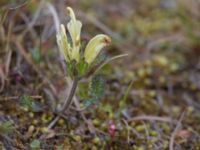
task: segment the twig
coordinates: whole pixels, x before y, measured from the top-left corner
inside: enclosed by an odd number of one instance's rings
[[[178,121],[176,126],[173,132],[172,133],[171,138],[170,136],[169,150],[174,150],[173,145],[174,147],[174,140],[178,130],[179,129],[185,113],[185,110],[181,115],[179,120]]]
[[[143,115],[145,116],[140,116],[134,117],[128,120],[128,122],[140,120],[156,121],[166,122],[170,122],[170,124],[173,120],[169,117],[165,117],[151,116],[147,116]]]
[[[61,116],[57,116],[52,120],[54,121],[51,121],[47,128],[50,129],[54,126],[60,117]]]
[[[31,29],[34,25],[38,18],[39,18],[41,10],[42,10],[44,2],[44,0],[42,0],[42,2],[41,0],[38,8],[34,15],[33,19],[29,22],[27,20],[27,28],[21,33],[21,37],[22,35],[24,37],[28,31],[32,30]]]
[[[149,131],[147,128],[147,124],[146,126],[145,121],[141,121],[143,125],[144,129],[146,136],[145,134],[145,139],[150,140],[150,137],[149,134],[150,136]]]
[[[0,97],[0,101],[5,101],[16,100],[20,98],[20,96],[12,96],[8,97],[2,97],[4,98]],[[38,95],[32,95],[34,96],[29,96],[30,98],[35,99],[42,99],[42,96]]]
[[[7,56],[5,64],[5,72],[6,78],[9,74],[10,66],[11,62],[12,50],[9,50]]]
[[[0,66],[0,80],[2,84],[0,86],[0,94],[3,90],[5,85],[5,76],[2,68]]]
[[[87,119],[82,111],[79,112],[84,121],[87,125],[88,128],[90,132],[94,134],[96,130],[97,132],[97,130],[93,125],[91,121]],[[78,100],[75,96],[74,99],[74,103],[77,109],[80,110],[81,108]]]
[[[58,32],[60,23],[58,15],[55,8],[51,3],[47,2],[46,1],[46,5],[52,15],[55,27],[56,32]]]
[[[24,6],[29,2],[29,0],[25,0],[23,3],[18,5],[18,6],[8,8],[11,10],[14,10]]]
[[[122,120],[126,126],[127,130],[127,142],[130,143],[130,127],[127,121],[128,120],[123,119]]]
[[[67,118],[64,114],[60,113],[59,113],[55,111],[56,112],[52,112],[56,114],[56,116],[50,123],[47,128],[50,129],[56,124],[59,118],[63,118],[63,119],[67,120]],[[42,135],[41,138],[43,137]]]
[[[157,46],[163,43],[169,42],[173,43],[171,42],[177,42],[175,43],[180,42],[181,42],[185,40],[185,38],[183,34],[182,33],[179,33],[170,35],[166,36],[166,34],[164,37],[160,37],[152,38],[152,40],[147,44],[146,49],[147,51],[151,51],[152,50]]]

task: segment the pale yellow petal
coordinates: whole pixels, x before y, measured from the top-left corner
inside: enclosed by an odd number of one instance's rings
[[[72,42],[72,59],[74,59],[78,62],[79,61],[79,57],[81,56],[79,56],[80,44],[80,34],[81,32],[82,24],[78,19],[77,21],[74,13],[72,9],[73,8],[67,7],[67,10],[71,19],[70,18],[70,22],[67,25],[68,30],[70,34]]]
[[[96,36],[91,39],[87,45],[85,50],[84,55],[85,61],[89,64],[91,64],[97,56],[103,47],[104,47],[110,44],[111,42],[110,36],[109,38],[108,36],[103,34],[100,34]]]
[[[71,21],[67,24],[68,30],[69,32],[71,37],[72,43],[72,59],[74,59],[78,62],[79,60],[80,55],[79,57],[80,44],[80,34],[82,25],[80,21],[76,21],[76,22],[74,25],[72,21]]]
[[[68,13],[71,18],[71,19],[75,21],[76,19],[73,9],[71,7],[67,7],[67,9]]]
[[[70,60],[70,55],[72,54],[70,54],[68,41],[65,28],[63,24],[61,24],[60,28],[56,36],[57,40],[57,43],[60,51],[64,56],[65,59],[68,63]]]
[[[72,41],[72,46],[75,47],[80,47],[80,36],[82,25],[83,24],[79,21],[75,21],[75,22],[71,20],[67,25],[68,30],[70,34]]]

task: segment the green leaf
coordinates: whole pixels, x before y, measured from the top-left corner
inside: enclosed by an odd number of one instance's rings
[[[82,58],[78,64],[77,63],[77,68],[79,76],[81,76],[85,74],[88,68],[88,64],[85,62],[84,61]]]
[[[74,75],[74,68],[72,64],[70,63],[66,63],[66,67],[67,73],[72,79]]]
[[[84,104],[85,107],[88,107],[97,102],[97,98],[92,98],[84,100],[83,104]]]
[[[103,67],[110,62],[116,59],[118,59],[129,55],[127,54],[120,54],[122,55],[117,55],[108,59],[107,59],[100,64],[96,69],[95,72],[97,72]]]
[[[30,109],[31,107],[32,109],[32,105],[33,101],[31,97],[26,95],[24,95],[20,97],[20,106],[26,108]]]
[[[24,95],[20,97],[20,105],[22,109],[31,110],[33,112],[39,112],[43,111],[43,108],[42,104],[36,101],[33,101],[33,100],[30,96]]]
[[[39,150],[40,148],[40,141],[36,139],[35,139],[31,142],[30,146],[32,150]]]
[[[11,133],[13,129],[12,124],[10,121],[8,121],[0,123],[0,134],[7,134]]]
[[[95,75],[92,79],[90,83],[89,90],[89,94],[92,98],[96,98],[98,99],[104,95],[105,91],[105,80],[103,76],[101,75]]]
[[[31,49],[30,51],[32,58],[35,63],[39,63],[41,59],[41,55],[39,49],[37,48],[33,48],[35,49]]]
[[[61,145],[57,147],[57,150],[64,150],[64,146],[62,145]]]
[[[104,97],[105,89],[105,80],[103,75],[95,75],[90,82],[88,92],[89,90],[88,95],[89,98],[88,98],[83,101],[83,103],[85,107],[89,107],[90,105],[95,104],[103,95]]]
[[[89,97],[88,94],[88,85],[84,83],[79,83],[78,88],[77,94],[79,97],[79,98],[83,100],[83,99],[87,99]]]
[[[103,53],[99,55],[98,55],[94,62],[93,61],[93,66],[97,66],[101,64],[107,60],[105,59],[109,58]]]

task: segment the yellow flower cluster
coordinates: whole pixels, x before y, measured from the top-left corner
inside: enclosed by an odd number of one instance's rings
[[[67,11],[71,19],[67,25],[67,28],[70,35],[71,41],[70,43],[67,37],[65,28],[63,24],[61,24],[61,25],[56,37],[57,37],[57,43],[61,52],[64,56],[64,57],[67,62],[72,62],[70,61],[74,60],[78,63],[80,60],[80,53],[81,43],[80,36],[82,25],[82,23],[78,20],[77,20],[73,11],[72,8],[68,7],[67,6]],[[99,34],[92,38],[87,45],[84,52],[84,57],[83,55],[85,62],[86,62],[90,65],[95,59],[103,47],[104,47],[111,43],[111,39],[106,35],[102,34]]]

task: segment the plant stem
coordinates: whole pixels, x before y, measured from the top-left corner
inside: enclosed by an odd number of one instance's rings
[[[73,81],[71,89],[69,95],[65,101],[64,105],[60,111],[56,113],[57,115],[51,122],[48,126],[48,129],[51,129],[56,123],[61,116],[61,115],[64,111],[68,110],[70,106],[73,99],[73,97],[74,95],[78,84],[79,78],[76,77]]]
[[[79,79],[76,77],[73,82],[72,85],[72,89],[71,87],[70,93],[66,101],[65,102],[65,103],[63,107],[60,112],[61,113],[67,110],[69,107],[73,99],[73,97],[75,93],[78,83]]]

